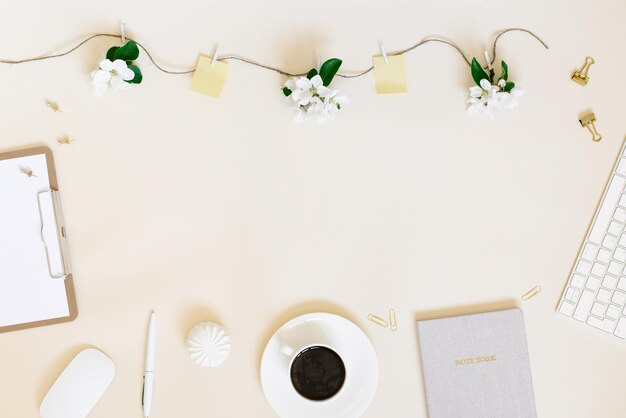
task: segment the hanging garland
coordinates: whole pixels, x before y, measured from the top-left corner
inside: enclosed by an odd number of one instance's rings
[[[237,55],[227,55],[218,57],[217,62],[239,61],[255,67],[271,71],[290,78],[283,85],[283,93],[295,111],[294,120],[298,122],[306,120],[311,116],[316,116],[319,122],[325,122],[341,109],[347,98],[329,86],[334,77],[355,78],[363,76],[374,70],[374,65],[362,71],[350,74],[343,74],[338,72],[343,62],[339,59],[333,58],[323,63],[319,69],[313,69],[305,73],[293,73]],[[484,114],[493,118],[496,112],[502,110],[509,110],[517,106],[518,98],[525,92],[508,79],[508,67],[504,61],[501,62],[502,70],[500,77],[496,81],[492,65],[495,61],[498,41],[504,34],[515,31],[523,32],[535,38],[544,48],[548,49],[547,44],[530,30],[519,28],[510,28],[500,32],[494,40],[491,60],[487,57],[487,66],[483,68],[475,57],[470,62],[461,48],[452,42],[438,38],[426,38],[408,48],[387,54],[391,56],[402,55],[428,43],[437,43],[450,46],[456,50],[470,67],[475,86],[470,87],[470,96],[468,100],[468,112]],[[173,75],[192,74],[196,69],[177,71],[162,68],[143,45],[133,40],[129,40],[120,47],[114,46],[107,51],[106,57],[92,73],[92,84],[95,96],[100,97],[108,91],[114,92],[142,82],[143,76],[139,67],[133,63],[138,57],[141,49],[158,70],[164,73]],[[103,37],[125,39],[125,34],[93,34],[69,50],[58,54],[45,55],[22,59],[0,59],[0,64],[20,64],[57,58],[69,55],[93,39]]]

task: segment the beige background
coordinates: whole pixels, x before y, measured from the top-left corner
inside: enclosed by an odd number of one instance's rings
[[[180,70],[194,65],[198,52],[211,53],[215,46],[297,72],[313,67],[317,55],[343,57],[346,71],[366,68],[382,39],[389,50],[403,48],[428,35],[441,35],[459,43],[468,55],[480,56],[499,30],[513,25],[533,29],[552,47],[548,52],[522,33],[503,37],[498,54],[508,62],[512,79],[528,90],[519,108],[492,121],[465,113],[466,90],[472,83],[468,67],[451,48],[428,44],[408,56],[409,94],[377,97],[372,76],[334,82],[352,100],[329,126],[295,125],[279,91],[285,78],[234,62],[220,101],[189,91],[190,77],[161,74],[142,55],[138,61],[146,79],[140,87],[98,100],[92,96],[88,74],[112,41],[96,40],[69,57],[40,63],[0,67],[0,149],[9,150],[45,143],[53,149],[69,232],[80,317],[72,323],[0,335],[0,416],[13,418],[36,417],[39,403],[59,372],[82,347],[95,346],[109,354],[118,366],[115,381],[91,414],[93,418],[139,416],[146,326],[151,307],[159,313],[159,326],[154,417],[275,417],[263,396],[257,373],[265,341],[281,323],[297,314],[319,309],[343,314],[360,325],[371,338],[380,359],[380,388],[364,418],[405,418],[426,416],[414,318],[513,306],[524,308],[539,417],[624,417],[625,346],[556,316],[554,309],[625,133],[626,4],[622,1],[360,1],[274,2],[141,1],[112,0],[105,2],[3,2],[0,57],[22,57],[66,49],[90,32],[117,32],[120,19],[128,21],[130,35],[147,45],[161,64]],[[201,369],[190,362],[183,346],[187,331],[201,319],[221,322],[231,331],[235,345],[229,361],[216,370]],[[398,312],[399,330],[395,334],[365,321],[368,312],[384,315],[391,306]],[[576,118],[587,109],[595,111],[604,141],[594,144]],[[568,79],[588,54],[598,60],[584,89]],[[55,115],[43,106],[46,97],[58,101],[66,111]],[[519,296],[539,283],[544,291],[525,304]],[[79,139],[70,147],[59,147],[55,139],[66,133]]]

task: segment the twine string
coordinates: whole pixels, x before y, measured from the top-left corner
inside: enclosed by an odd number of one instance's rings
[[[67,51],[59,53],[32,57],[21,59],[0,59],[0,64],[22,64],[32,62],[41,61],[63,57],[71,54],[89,42],[94,39],[103,37],[120,39],[123,37],[119,34],[101,33],[97,33],[89,36]],[[219,57],[217,61],[238,61],[259,68],[274,72],[283,76],[292,77],[305,76],[307,73],[292,73],[270,65],[263,64],[254,60],[238,55],[232,54]],[[453,42],[443,39],[434,37],[430,37],[422,40],[407,48],[389,53],[389,57],[408,53],[428,43],[438,43],[450,46],[456,50],[468,66],[472,66],[468,57],[458,45]],[[539,37],[529,30],[521,28],[509,28],[500,32],[495,38],[492,49],[492,57],[491,64],[495,63],[498,42],[503,35],[510,32],[517,31],[523,32],[529,34],[542,44],[544,48],[548,49],[548,45]],[[160,71],[166,74],[179,75],[194,73],[195,69],[175,71],[167,69],[158,64],[149,51],[145,46],[138,42],[134,41],[144,52],[153,65]],[[367,74],[373,70],[375,66],[371,66],[364,70],[352,73],[338,73],[337,76],[348,79],[361,77]],[[127,37],[126,40],[132,40]]]

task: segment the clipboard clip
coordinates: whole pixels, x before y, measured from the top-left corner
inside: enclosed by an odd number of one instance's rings
[[[37,200],[39,213],[41,224],[41,237],[46,256],[48,271],[51,278],[56,279],[64,279],[71,273],[70,269],[69,256],[65,228],[59,197],[59,192],[55,190],[48,188],[37,193]],[[42,203],[42,196],[46,195],[50,197]],[[58,271],[53,271],[53,267],[58,267]],[[52,228],[52,233],[45,233]],[[51,221],[53,224],[50,228]]]

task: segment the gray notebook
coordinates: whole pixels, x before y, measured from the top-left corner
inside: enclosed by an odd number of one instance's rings
[[[428,408],[430,418],[537,418],[523,315],[520,308],[500,311],[430,320],[417,321],[417,327]]]

